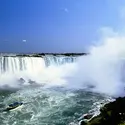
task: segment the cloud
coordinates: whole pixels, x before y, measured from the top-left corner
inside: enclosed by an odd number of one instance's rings
[[[67,13],[69,12],[68,8],[61,8],[61,10]]]
[[[23,41],[22,39],[22,42],[26,42],[25,38]]]
[[[104,36],[102,37],[107,37],[116,36],[119,34],[116,32],[115,31],[113,28],[109,27],[103,27],[99,29],[98,32],[99,34],[100,32],[101,37]]]
[[[68,12],[70,11],[66,8],[64,8],[65,13],[66,12]]]

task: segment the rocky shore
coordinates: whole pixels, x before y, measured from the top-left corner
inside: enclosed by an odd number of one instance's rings
[[[26,53],[22,54],[24,53],[0,53],[0,56],[9,57],[40,57],[48,55],[59,56],[79,56],[88,55],[88,53],[30,53],[24,54]]]
[[[125,125],[125,97],[120,97],[118,98],[114,101],[104,105],[100,110],[100,114],[99,115],[94,117],[90,120],[87,122],[85,120],[81,121],[81,123],[79,124],[84,125]]]

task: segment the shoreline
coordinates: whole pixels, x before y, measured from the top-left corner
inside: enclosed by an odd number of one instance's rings
[[[115,101],[110,102],[106,104],[100,108],[100,114],[96,116],[94,116],[89,120],[86,122],[87,121],[83,119],[80,124],[81,125],[125,125],[125,97],[119,97],[115,99]]]
[[[39,57],[48,55],[57,56],[84,56],[89,54],[87,53],[26,53],[28,54],[22,53],[0,53],[0,56],[7,57],[18,57],[16,56],[21,57]]]

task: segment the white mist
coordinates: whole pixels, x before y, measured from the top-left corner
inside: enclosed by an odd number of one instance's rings
[[[94,91],[103,93],[115,96],[117,95],[119,96],[124,95],[124,83],[123,78],[125,74],[123,74],[123,68],[125,61],[125,37],[114,33],[114,34],[110,36],[106,36],[98,43],[100,44],[96,46],[92,46],[90,50],[90,55],[81,57],[78,59],[77,66],[78,69],[75,75],[75,85],[76,83],[78,87],[80,82],[80,86],[92,85],[95,86]]]

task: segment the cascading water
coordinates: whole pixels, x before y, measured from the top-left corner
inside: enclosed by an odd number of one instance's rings
[[[96,102],[102,102],[111,96],[123,96],[125,84],[124,83],[124,70],[125,46],[125,38],[120,36],[114,36],[110,37],[106,37],[103,42],[100,46],[92,47],[89,55],[85,56],[74,57],[56,56],[30,57],[1,57],[0,64],[0,73],[1,71],[0,80],[0,86],[10,87],[14,87],[18,84],[17,79],[22,78],[26,81],[23,83],[24,87],[19,90],[15,92],[8,92],[1,91],[0,95],[1,103],[6,105],[12,102],[16,101],[31,102],[24,107],[22,111],[19,112],[7,113],[6,114],[2,113],[0,115],[0,125],[10,125],[8,124],[16,125],[52,125],[59,125],[57,124],[65,125],[69,125],[72,121],[73,125],[78,125],[78,121],[79,117],[88,112],[98,110],[98,105],[101,104]],[[27,83],[28,78],[34,81],[39,85],[44,84],[44,86],[33,86]],[[91,86],[89,90],[86,86]],[[94,104],[94,109],[92,110],[93,106]],[[20,88],[20,86],[17,87]]]
[[[17,72],[29,70],[30,71],[39,70],[40,68],[40,70],[45,67],[44,60],[42,58],[26,57],[0,57],[0,73],[2,74],[7,72],[8,73],[17,73]],[[39,66],[39,68],[36,67]]]
[[[55,56],[51,55],[53,56],[45,56],[43,57],[45,61],[46,66],[54,65],[58,66],[68,63],[72,63],[76,61],[76,57],[72,56],[73,57],[69,56],[71,57],[61,56]]]
[[[76,57],[72,57],[60,56],[58,57],[50,55],[51,56],[33,57],[19,57],[13,56],[9,57],[1,56],[0,59],[0,75],[1,73],[0,80],[0,86],[2,86],[7,85],[12,87],[17,86],[17,79],[23,78],[24,79],[27,81],[28,81],[28,79],[34,80],[39,83],[48,83],[52,85],[51,83],[55,84],[57,83],[61,85],[58,81],[61,81],[61,77],[65,76],[70,70],[73,67],[69,65],[76,61]],[[65,73],[62,72],[63,68],[66,68]],[[62,82],[64,81],[62,78]],[[59,68],[57,67],[58,65],[59,67]],[[8,82],[9,80],[9,84]],[[68,67],[70,68],[67,68]]]
[[[50,56],[36,57],[7,57],[1,56],[0,59],[0,72],[1,74],[6,72],[11,73],[16,73],[22,71],[35,71],[39,72],[38,71],[43,69],[43,68],[53,65],[57,65],[55,66],[62,65],[68,63],[73,63],[75,61],[76,57],[68,57],[62,56],[58,57],[54,56]]]
[[[23,108],[21,112],[16,111],[9,114],[0,113],[0,117],[1,121],[0,124],[5,125],[9,124],[16,125],[50,125],[48,124],[55,125],[61,124],[64,125],[69,125],[72,121],[74,125],[77,125],[79,121],[77,119],[85,113],[91,111],[91,107],[95,102],[102,101],[103,99],[108,97],[81,90],[78,90],[83,87],[77,82],[75,76],[74,78],[75,73],[79,71],[77,66],[77,62],[79,59],[79,57],[73,56],[69,57],[65,56],[52,56],[35,57],[8,57],[0,56],[0,74],[1,72],[0,80],[0,84],[1,88],[5,86],[5,88],[13,88],[17,87],[18,89],[20,88],[22,89],[15,92],[1,91],[1,99],[0,97],[1,102],[0,104],[8,104],[15,101],[31,102]],[[27,82],[30,78],[35,84],[39,84],[40,86],[33,86]],[[24,79],[24,83],[20,86],[18,81],[20,77]],[[88,105],[88,107],[85,106]]]

